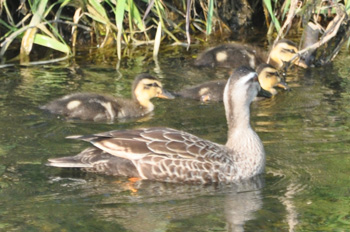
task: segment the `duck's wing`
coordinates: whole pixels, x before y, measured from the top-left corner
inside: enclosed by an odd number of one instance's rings
[[[143,129],[119,131],[113,131],[87,136],[77,136],[69,138],[79,139],[91,142],[94,146],[113,156],[129,160],[133,162],[141,177],[145,179],[153,179],[174,182],[206,182],[217,181],[221,172],[220,168],[223,166],[229,166],[233,161],[228,157],[226,147],[184,132],[168,128],[151,128],[149,129]]]
[[[129,130],[118,130],[105,132],[91,135],[75,136],[66,137],[72,139],[77,139],[87,141],[91,143],[96,147],[112,155],[132,160],[140,159],[152,154],[154,155],[165,156],[171,158],[181,158],[188,159],[205,158],[209,159],[205,154],[218,153],[224,149],[224,146],[200,138],[188,133],[170,128],[156,127],[157,128],[152,128]]]

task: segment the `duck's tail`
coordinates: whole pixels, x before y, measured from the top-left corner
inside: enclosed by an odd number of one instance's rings
[[[138,171],[132,161],[118,157],[112,155],[95,147],[91,147],[86,149],[77,155],[73,156],[57,158],[52,158],[48,160],[47,166],[65,168],[77,168],[82,169],[88,172],[92,172],[109,175],[120,176],[126,176],[139,177]]]

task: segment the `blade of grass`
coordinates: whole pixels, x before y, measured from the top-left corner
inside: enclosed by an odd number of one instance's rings
[[[155,38],[154,45],[153,56],[156,57],[157,57],[159,51],[161,40],[161,36],[162,28],[161,21],[158,22],[157,30]]]
[[[79,24],[78,23],[81,17],[81,13],[82,9],[80,6],[75,12],[73,17],[73,21],[75,24]],[[77,32],[77,26],[73,26],[72,29],[72,47],[74,48],[76,46],[77,34],[78,30]]]
[[[213,14],[214,4],[214,0],[209,0],[208,12],[207,15],[206,30],[206,34],[209,35],[211,34],[212,30],[212,20]]]
[[[108,17],[104,7],[101,5],[99,1],[95,0],[89,0],[89,3],[100,15],[101,16],[105,19],[108,19]]]
[[[11,26],[1,19],[0,20],[0,24],[6,27],[6,28],[10,31],[5,34],[8,34],[16,30],[18,28],[14,27]],[[2,37],[0,37],[0,41],[1,40],[7,36],[5,35]]]
[[[125,10],[126,2],[126,0],[118,0],[117,5],[115,17],[116,17],[116,22],[118,30],[117,39],[117,52],[118,58],[120,61],[121,57],[121,41],[123,30],[123,22]]]
[[[275,16],[273,11],[272,10],[272,4],[271,0],[263,0],[264,3],[266,7],[267,8],[270,15],[271,19],[274,24],[277,31],[278,32],[279,32],[281,27],[279,22],[277,18]]]
[[[189,49],[191,42],[190,31],[189,33],[190,25],[190,12],[191,4],[191,0],[187,0],[186,16],[186,34],[188,46],[187,44],[187,50]]]
[[[345,0],[346,5],[345,3],[345,9],[348,14],[350,13],[348,12],[350,9],[350,0]]]
[[[137,7],[134,3],[134,0],[129,0],[129,4],[128,2],[129,8],[129,12],[131,16],[131,17],[136,25],[139,29],[139,30],[143,31],[145,30],[145,26],[142,19],[139,11]]]
[[[22,39],[22,42],[20,51],[20,55],[23,56],[28,56],[31,51],[33,44],[35,35],[37,31],[36,25],[37,25],[42,21],[42,17],[48,2],[48,0],[42,0],[40,1],[36,1],[35,4],[35,9],[38,11],[35,12],[29,25],[34,28],[32,28],[28,29],[25,33]]]
[[[156,0],[155,3],[157,13],[162,26],[165,33],[169,35],[176,43],[180,43],[183,44],[168,30],[167,29],[165,25],[163,20],[163,16],[162,11],[164,14],[164,9],[160,3],[160,1],[158,0]]]
[[[32,28],[30,25],[27,25],[13,32],[1,43],[0,44],[1,49],[0,53],[0,57],[4,55],[7,49],[14,39],[20,36],[21,36],[21,34],[27,31]],[[56,22],[58,22],[70,25],[75,25],[84,29],[87,31],[90,31],[90,28],[80,25],[72,24],[72,23],[59,20]],[[45,25],[55,21],[49,21],[47,22],[42,22],[38,25],[40,28],[40,24]]]
[[[61,3],[61,6],[60,4],[59,8],[55,14],[55,20],[57,20],[61,18],[61,14],[65,6],[69,4],[70,2],[70,0],[62,0],[56,3],[56,4],[52,4],[47,11],[49,13],[50,13],[52,9],[55,5]],[[59,25],[55,25],[55,28],[58,32],[58,28],[57,26]]]
[[[94,8],[90,5],[87,5],[87,10],[88,8],[89,13],[85,13],[85,15],[89,16],[89,17],[98,22],[105,25],[108,23],[104,17]]]
[[[143,19],[142,18],[144,25],[145,23],[144,22],[146,17],[147,17],[154,4],[155,0],[151,0],[144,14]]]
[[[62,37],[58,32],[56,28],[50,23],[48,23],[48,26],[51,28],[52,32],[46,28],[44,24],[40,24],[36,27],[38,28],[43,32],[47,34],[48,36],[54,40],[55,40],[59,43],[63,44],[64,45],[68,48],[68,53],[70,53],[70,51],[69,47],[66,43]],[[61,49],[57,49],[53,48],[56,50],[60,50]],[[56,19],[55,22],[58,22]]]
[[[127,8],[129,13],[129,18],[128,16],[129,22],[129,33],[132,40],[134,37],[134,33],[133,18],[134,16],[131,8],[133,4],[133,0],[128,0]],[[125,41],[125,38],[124,39]]]
[[[56,39],[54,39],[48,36],[36,33],[34,40],[34,43],[39,45],[47,47],[67,54],[67,56],[70,52],[70,48],[67,45],[60,42]]]
[[[2,4],[4,8],[5,9],[7,18],[10,24],[15,25],[14,21],[10,12],[8,8],[6,0],[5,1],[1,1],[0,7]]]
[[[90,14],[87,15],[92,18],[98,22],[102,23],[104,25],[101,25],[97,24],[94,28],[96,33],[95,34],[97,38],[96,40],[99,41],[98,36],[100,35],[104,35],[104,39],[102,43],[98,46],[101,48],[105,46],[110,40],[110,32],[116,31],[118,30],[116,26],[112,23],[110,21],[105,9],[100,3],[98,0],[89,0],[89,5],[87,5],[88,10]],[[125,0],[121,1],[124,2]],[[118,3],[119,5],[119,0]]]

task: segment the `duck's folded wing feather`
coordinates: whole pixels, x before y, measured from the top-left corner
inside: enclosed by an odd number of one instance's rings
[[[75,136],[69,138],[79,139],[90,142],[95,146],[106,152],[113,155],[131,160],[138,160],[146,157],[147,156],[160,156],[164,158],[177,159],[211,159],[214,161],[220,158],[220,153],[223,153],[225,150],[224,146],[205,140],[199,138],[191,134],[169,128],[152,128],[148,129],[124,130],[117,131],[113,131],[87,136]],[[216,154],[215,156],[211,154]]]

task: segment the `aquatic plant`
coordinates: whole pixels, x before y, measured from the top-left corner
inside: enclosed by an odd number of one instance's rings
[[[158,0],[143,1],[129,0],[81,0],[77,1],[69,0],[50,1],[46,0],[36,0],[18,1],[0,0],[0,30],[1,34],[0,41],[1,48],[0,57],[4,57],[9,48],[11,43],[21,41],[18,59],[22,65],[38,64],[38,62],[29,62],[29,56],[36,44],[64,54],[62,58],[50,61],[65,59],[74,53],[74,48],[80,43],[86,45],[88,39],[91,45],[101,48],[116,45],[119,60],[122,56],[122,46],[150,44],[154,45],[154,55],[157,56],[161,41],[167,40],[175,44],[190,46],[191,41],[190,33],[194,35],[196,31],[210,33],[216,18],[213,5],[214,0],[210,0],[208,4],[204,1],[199,2],[202,9],[201,16],[193,6],[196,2],[189,0],[169,2]],[[186,42],[181,41],[186,37]]]
[[[272,35],[275,30],[276,41],[286,36],[290,28],[296,26],[302,28],[313,18],[320,15],[332,14],[332,27],[322,35],[322,40],[315,40],[320,43],[312,48],[318,47],[335,37],[348,38],[347,18],[350,5],[349,1],[345,1],[345,5],[340,1],[332,1],[310,0],[305,1],[289,0],[282,1],[262,0],[239,0],[235,1],[199,0],[183,0],[179,1],[165,0],[60,0],[56,1],[48,0],[0,0],[0,48],[1,68],[9,64],[6,58],[14,62],[18,60],[21,65],[29,65],[60,61],[73,56],[77,47],[84,46],[103,48],[115,46],[117,50],[117,56],[119,60],[123,57],[122,50],[129,47],[144,45],[153,46],[153,55],[158,56],[160,45],[164,43],[189,47],[193,41],[198,42],[211,38],[213,34],[220,35],[226,32],[230,33],[242,26],[251,24],[253,17],[261,17],[253,14],[254,11],[264,11],[268,35]],[[49,49],[51,56],[56,57],[50,59],[43,57]],[[332,51],[338,51],[342,43],[338,43]],[[340,30],[345,30],[345,34],[339,35]],[[304,53],[308,52],[313,49],[306,49]],[[9,56],[12,47],[14,51]],[[333,52],[332,58],[338,52]]]

